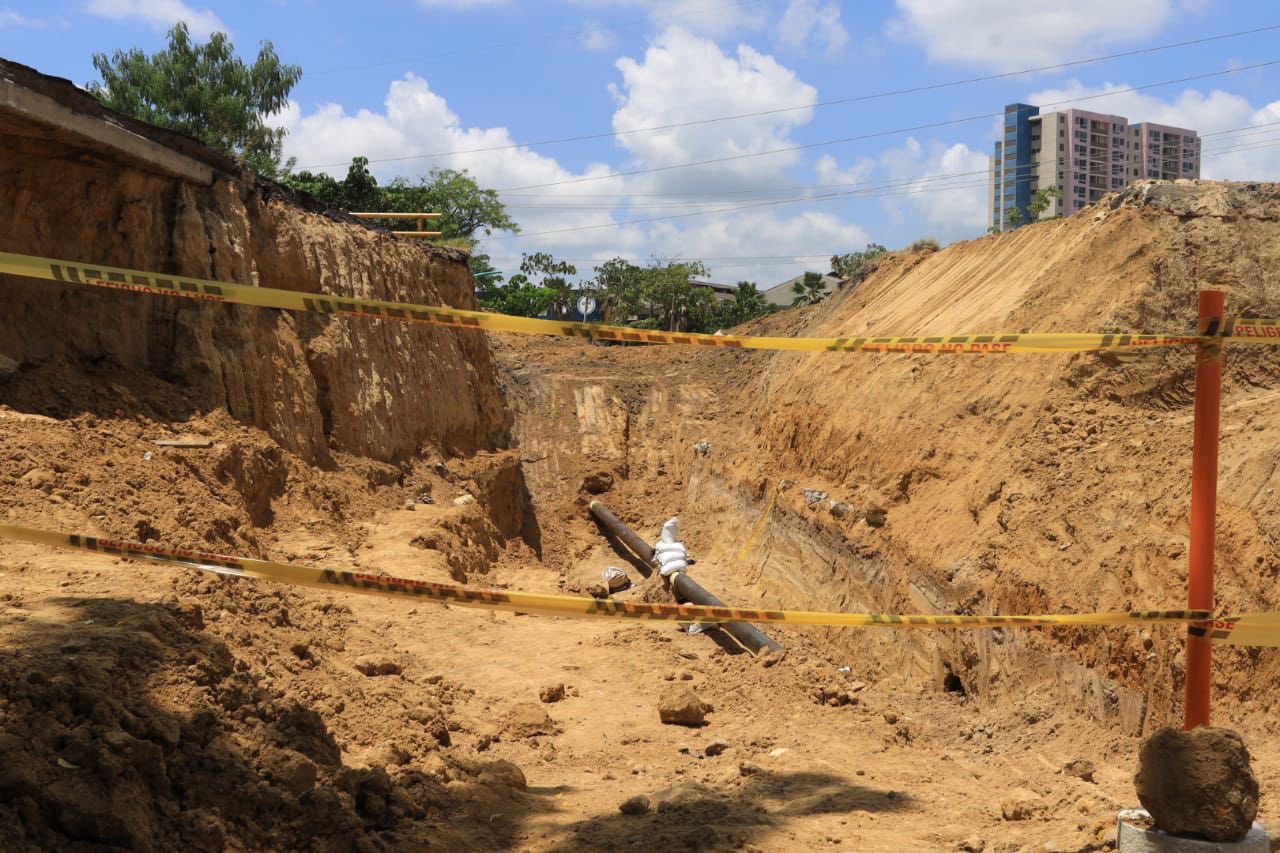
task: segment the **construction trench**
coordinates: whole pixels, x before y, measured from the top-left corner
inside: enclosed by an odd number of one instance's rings
[[[686,575],[729,606],[886,613],[1076,613],[1185,606],[1193,351],[994,356],[812,353],[621,346],[197,302],[0,275],[0,522],[174,548],[497,589],[587,595],[610,564],[631,575],[618,601],[671,602],[659,571],[646,575],[605,536],[590,507],[603,504],[649,548],[672,515],[695,562]],[[672,622],[573,620],[314,591],[0,539],[0,740],[0,843],[5,849],[416,850],[798,849],[1027,851],[1112,849],[1118,810],[1134,805],[1133,776],[1141,738],[1181,719],[1185,633],[1176,627],[920,632],[767,626],[763,633],[787,653],[759,655]],[[384,234],[259,181],[195,142],[107,114],[69,84],[0,62],[0,251],[304,292],[477,308],[464,255]],[[1280,189],[1273,184],[1141,183],[1073,217],[924,253],[892,253],[872,277],[816,306],[756,320],[744,333],[784,337],[1013,331],[1194,331],[1197,289],[1225,289],[1232,314],[1280,317]],[[1223,612],[1276,611],[1280,509],[1273,447],[1280,436],[1280,355],[1268,347],[1230,350],[1225,363],[1217,595]],[[1264,793],[1280,778],[1272,700],[1280,665],[1272,649],[1216,649],[1214,720],[1243,734]],[[703,726],[664,725],[658,709],[667,691],[688,687],[705,707]]]

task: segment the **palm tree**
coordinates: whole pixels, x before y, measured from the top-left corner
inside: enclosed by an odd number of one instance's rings
[[[792,303],[792,307],[802,307],[815,304],[827,296],[827,287],[821,274],[813,272],[806,272],[802,280],[794,283],[792,289],[795,296]]]
[[[755,283],[747,281],[739,281],[731,305],[731,313],[735,325],[754,318],[768,312],[769,307]]]

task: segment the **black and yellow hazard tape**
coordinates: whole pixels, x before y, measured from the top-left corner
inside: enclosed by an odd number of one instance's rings
[[[1243,616],[1214,618],[1208,610],[1159,610],[1047,615],[910,615],[778,610],[616,601],[562,595],[483,589],[339,569],[324,569],[258,559],[233,557],[190,550],[0,524],[0,537],[50,546],[76,548],[114,557],[148,560],[240,577],[273,581],[324,590],[435,601],[442,603],[525,613],[570,617],[599,617],[715,624],[734,621],[774,624],[838,627],[880,627],[912,629],[1031,627],[1114,626],[1165,623],[1189,623],[1192,631],[1220,643],[1261,646],[1280,646],[1280,614],[1251,614]]]
[[[813,338],[765,337],[662,332],[605,325],[535,319],[446,307],[318,294],[176,276],[10,253],[0,253],[0,272],[54,283],[93,286],[144,294],[325,314],[479,329],[489,331],[573,337],[606,341],[791,351],[831,351],[889,353],[951,353],[992,354],[1102,351],[1139,351],[1198,343],[1207,339],[1254,343],[1280,343],[1280,320],[1250,319],[1215,321],[1200,334],[1104,334],[1082,333],[970,334],[922,336]]]

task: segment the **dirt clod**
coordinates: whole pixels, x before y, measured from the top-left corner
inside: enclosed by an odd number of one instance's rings
[[[354,663],[355,668],[364,675],[371,677],[394,675],[401,674],[402,668],[399,663],[383,655],[371,654],[358,657]]]
[[[562,684],[546,685],[540,689],[539,694],[540,701],[544,703],[553,703],[561,701],[565,696],[565,686]]]
[[[661,722],[665,724],[676,724],[690,726],[700,726],[706,723],[706,714],[712,710],[712,706],[702,701],[690,686],[679,684],[675,684],[665,688],[659,699],[658,708]]]
[[[631,797],[620,804],[619,810],[622,814],[631,815],[639,815],[647,813],[650,808],[650,799],[646,796],[642,794]]]
[[[717,756],[725,752],[730,747],[727,742],[720,740],[716,740],[708,744],[704,749],[704,755],[711,757]]]
[[[515,705],[505,719],[504,733],[519,738],[529,738],[544,735],[556,734],[558,729],[546,711],[542,709],[540,705],[530,702],[524,702]]]
[[[1093,761],[1083,758],[1079,758],[1069,761],[1063,768],[1063,772],[1068,776],[1078,778],[1086,782],[1092,782],[1096,768]]]
[[[612,489],[614,485],[614,478],[608,471],[599,471],[588,475],[584,478],[581,489],[585,494],[596,495],[604,494]]]
[[[1028,820],[1040,814],[1045,808],[1044,802],[1038,794],[1026,789],[1015,789],[1001,801],[1000,808],[1001,816],[1007,821],[1019,821]]]
[[[1168,833],[1198,836],[1213,841],[1239,841],[1247,835],[1258,812],[1259,785],[1252,771],[1249,753],[1241,737],[1232,730],[1202,726],[1188,733],[1167,727],[1155,733],[1141,747],[1135,783],[1139,800],[1151,815],[1156,827]]]

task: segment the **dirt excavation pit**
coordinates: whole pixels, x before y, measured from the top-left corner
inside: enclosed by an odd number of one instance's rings
[[[585,594],[615,565],[632,580],[617,601],[670,602],[662,581],[613,547],[587,512],[597,497],[648,542],[677,514],[693,577],[731,606],[890,613],[1019,614],[1183,607],[1193,354],[1179,349],[1113,357],[1085,353],[978,357],[615,346],[157,298],[2,275],[0,325],[0,523],[131,542],[500,590]],[[714,629],[695,634],[677,622],[559,618],[294,587],[0,538],[0,848],[35,849],[600,850],[626,849],[1100,851],[1114,848],[1116,812],[1133,804],[1133,762],[1143,738],[1181,718],[1184,631],[1171,627],[927,632],[766,627],[787,653],[754,658]],[[988,330],[1185,332],[1194,327],[1196,290],[1208,280],[1254,316],[1280,316],[1280,187],[1184,182],[1139,185],[1079,215],[933,251],[889,253],[873,276],[812,307],[761,318],[739,332],[772,336],[940,335]],[[205,182],[0,107],[0,158],[24,167],[0,171],[0,250],[327,294],[477,308],[464,254],[411,243],[317,211],[188,143],[152,138],[212,176]],[[1280,608],[1280,499],[1272,449],[1280,438],[1280,352],[1239,346],[1226,352],[1221,461],[1218,605],[1237,614]],[[1261,822],[1272,821],[1280,759],[1273,703],[1280,665],[1272,649],[1217,648],[1214,717],[1249,742]],[[6,77],[84,111],[75,88],[4,65]]]

